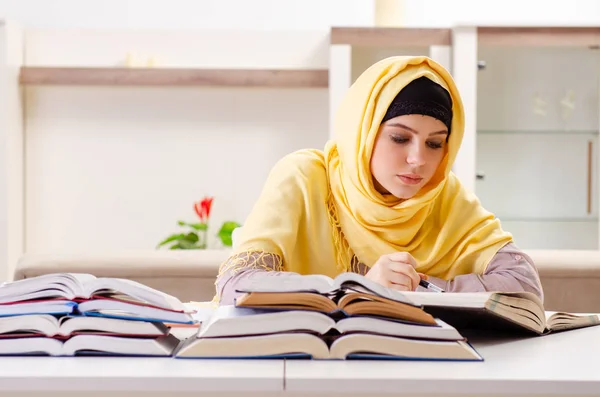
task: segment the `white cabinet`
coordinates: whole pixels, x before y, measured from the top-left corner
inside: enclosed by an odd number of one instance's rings
[[[477,143],[477,169],[481,177],[476,180],[476,192],[484,205],[503,220],[550,220],[555,219],[590,220],[597,217],[598,204],[597,187],[597,135],[573,133],[533,132],[478,132]]]
[[[598,136],[590,133],[567,133],[547,131],[537,132],[479,131],[477,138],[477,169],[480,177],[476,182],[476,192],[483,205],[501,220],[504,228],[512,233],[519,245],[529,248],[542,249],[598,249]]]
[[[600,249],[598,216],[600,199],[598,192],[600,177],[598,158],[599,148],[598,135],[600,115],[599,93],[600,87],[600,28],[554,28],[482,27],[473,29],[455,29],[453,37],[453,72],[464,100],[467,123],[456,173],[468,188],[472,186],[483,205],[500,219],[504,229],[512,233],[517,244],[523,249]],[[486,65],[478,70],[476,65]]]

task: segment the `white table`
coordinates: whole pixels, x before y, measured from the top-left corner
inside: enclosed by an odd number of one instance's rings
[[[286,390],[301,395],[326,395],[330,397],[366,394],[373,396],[393,393],[397,395],[460,395],[511,396],[539,394],[572,396],[577,395],[600,395],[600,326],[520,340],[473,341],[473,345],[484,358],[485,362],[452,362],[402,361],[378,362],[350,361],[337,363],[288,361],[286,365]]]
[[[520,340],[474,341],[474,346],[485,358],[484,362],[368,361],[344,361],[204,360],[113,358],[59,358],[37,357],[0,358],[0,397],[44,396],[49,397],[143,396],[151,397],[171,395],[184,396],[271,396],[278,395],[339,397],[343,396],[410,395],[482,395],[489,396],[554,395],[600,395],[600,326],[558,334]]]
[[[270,393],[283,391],[284,362],[280,360],[243,361],[227,360],[201,360],[162,358],[68,357],[18,357],[14,358],[0,358],[0,397],[19,396],[73,397],[78,396],[92,397],[101,396],[119,397],[124,396],[148,397],[220,395],[232,396],[249,395],[261,396]]]

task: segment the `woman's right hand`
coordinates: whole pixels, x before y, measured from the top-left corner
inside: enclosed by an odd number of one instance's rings
[[[389,288],[401,291],[414,291],[419,285],[420,279],[427,279],[426,275],[419,273],[415,270],[417,266],[416,260],[408,252],[397,252],[392,254],[382,255],[367,273],[365,277],[370,280]]]

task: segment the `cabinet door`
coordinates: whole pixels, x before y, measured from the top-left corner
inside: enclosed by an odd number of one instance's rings
[[[494,132],[477,134],[477,169],[482,178],[476,181],[476,192],[485,207],[499,218],[504,229],[512,233],[518,245],[526,249],[575,249],[598,250],[598,185],[597,162],[598,138],[596,134],[575,133],[523,132]]]
[[[597,217],[597,168],[596,164],[597,136],[590,133],[516,132],[484,132],[477,135],[477,169],[480,176],[476,183],[476,192],[485,207],[502,219],[519,221],[536,220],[589,220]]]

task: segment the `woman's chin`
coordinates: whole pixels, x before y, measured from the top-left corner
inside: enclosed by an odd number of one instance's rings
[[[409,199],[413,197],[419,192],[422,187],[423,183],[415,184],[406,184],[399,180],[390,182],[387,186],[380,185],[382,184],[376,182],[376,187],[379,192],[384,195],[391,195],[398,199],[405,200]]]
[[[415,196],[418,192],[420,188],[421,187],[412,187],[410,188],[403,186],[399,187],[395,187],[394,189],[389,189],[390,193],[394,196],[399,199],[406,200],[411,198]]]

